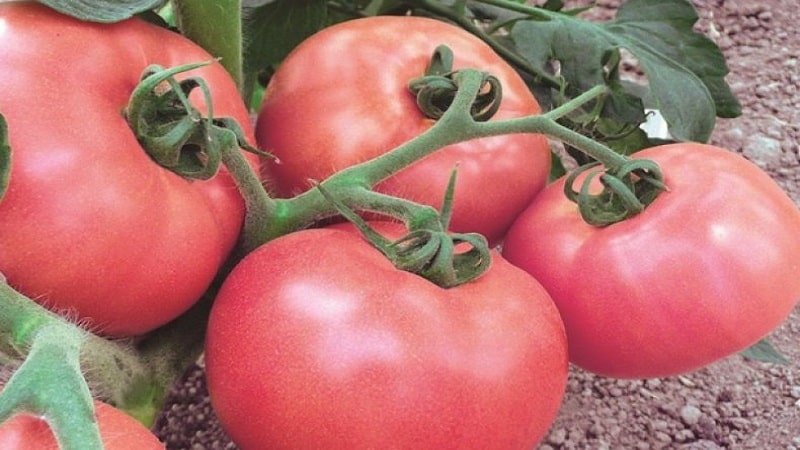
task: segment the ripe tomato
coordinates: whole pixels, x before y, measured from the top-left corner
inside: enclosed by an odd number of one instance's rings
[[[643,212],[627,220],[599,229],[582,222],[575,205],[563,195],[563,179],[545,189],[511,227],[504,244],[504,257],[536,277],[552,295],[565,321],[571,361],[595,373],[617,377],[658,377],[690,371],[752,345],[782,323],[800,297],[800,215],[797,207],[769,176],[737,154],[713,146],[691,143],[659,146],[637,153],[635,157],[653,159],[663,168],[668,189]]]
[[[243,201],[225,171],[209,181],[189,181],[157,165],[145,153],[126,122],[123,110],[144,69],[152,63],[167,67],[212,59],[209,54],[179,35],[137,19],[111,25],[85,23],[30,2],[0,4],[0,111],[8,121],[11,150],[10,185],[0,204],[0,268],[9,283],[27,295],[57,310],[72,310],[101,332],[115,336],[141,334],[169,321],[187,309],[205,291],[237,239],[244,213]],[[189,73],[206,79],[213,95],[215,115],[235,117],[251,137],[248,114],[230,77],[221,66],[215,64]]]
[[[283,62],[269,83],[256,126],[257,143],[278,157],[281,163],[268,165],[270,184],[278,196],[290,196],[309,189],[309,179],[321,181],[336,171],[380,155],[426,131],[434,124],[422,114],[407,86],[409,81],[424,74],[433,51],[441,43],[453,49],[455,68],[471,67],[491,73],[502,82],[503,100],[495,118],[509,118],[540,113],[540,107],[520,76],[482,41],[462,29],[440,21],[417,17],[380,16],[348,21],[325,29],[303,42]],[[458,175],[451,228],[457,232],[481,232],[492,242],[498,241],[516,216],[545,185],[550,170],[550,150],[544,136],[519,134],[473,140],[446,147],[379,184],[376,190],[440,208],[452,169],[458,164]]]
[[[545,290],[532,278],[495,254],[490,270],[476,281],[445,290],[416,275],[396,269],[384,256],[353,231],[329,228],[299,231],[271,241],[244,258],[225,281],[212,310],[206,342],[206,365],[211,401],[225,429],[242,449],[326,448],[529,449],[540,439],[554,418],[563,395],[568,368],[563,325]],[[398,232],[394,225],[383,225],[378,229],[385,235]]]
[[[145,427],[134,419],[123,412],[105,403],[95,401],[95,409],[102,440],[107,450],[164,450],[165,446]],[[59,447],[47,422],[41,418],[25,414],[19,414],[0,424],[0,447],[4,450],[58,450]]]

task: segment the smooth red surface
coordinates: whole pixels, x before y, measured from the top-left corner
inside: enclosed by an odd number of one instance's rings
[[[397,270],[386,258],[354,232],[337,229],[317,229],[292,233],[258,248],[241,262],[225,282],[212,310],[207,337],[205,358],[211,401],[225,429],[243,450],[315,448],[319,449],[396,448],[443,449],[531,449],[548,429],[560,405],[566,383],[567,361],[564,327],[548,295],[535,280],[495,254],[491,269],[476,281],[447,290],[415,275]],[[381,233],[397,233],[397,228],[380,228]]]

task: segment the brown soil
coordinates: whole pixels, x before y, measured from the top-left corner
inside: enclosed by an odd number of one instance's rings
[[[749,361],[737,355],[692,373],[677,377],[643,380],[617,380],[594,376],[574,367],[570,373],[567,392],[561,412],[538,450],[568,449],[800,449],[800,345],[800,311],[799,307],[781,328],[771,336],[771,341],[791,362],[785,366]],[[728,80],[743,104],[743,116],[737,119],[720,121],[711,142],[743,154],[769,172],[796,201],[800,202],[800,108],[798,59],[800,55],[800,30],[796,25],[800,17],[796,0],[694,0],[702,19],[697,27],[717,42],[726,54],[732,72]],[[158,422],[157,431],[171,449],[235,449],[215,420],[206,395],[202,370],[199,365],[175,389],[165,412]],[[600,0],[594,13],[599,18],[611,16],[620,1]]]

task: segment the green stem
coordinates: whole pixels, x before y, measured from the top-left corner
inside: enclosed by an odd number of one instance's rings
[[[494,6],[511,11],[517,12],[539,20],[551,20],[565,17],[564,14],[542,8],[507,0],[473,0],[479,3]]]
[[[269,240],[269,234],[274,222],[280,222],[281,204],[270,196],[261,181],[255,173],[240,150],[233,147],[227,147],[222,150],[222,162],[232,176],[245,202],[246,210],[245,218],[242,232],[240,236],[239,250],[247,253]]]
[[[517,68],[545,82],[556,89],[563,85],[557,77],[533,65],[523,57],[499,42],[496,38],[474,22],[467,15],[460,13],[458,9],[444,4],[437,0],[411,0],[412,4],[446,18],[466,30],[475,35],[485,42],[497,53]],[[477,1],[521,13],[544,20],[547,20],[563,16],[561,14],[543,9],[508,1]]]
[[[406,167],[445,146],[476,138],[517,133],[538,133],[556,137],[601,161],[615,167],[627,160],[609,148],[595,141],[559,124],[555,121],[606,93],[605,87],[597,87],[546,114],[511,119],[477,122],[470,115],[471,106],[485,79],[484,73],[471,69],[460,70],[457,76],[459,88],[450,108],[430,129],[390,151],[375,158],[339,171],[320,183],[324,189],[332,193],[342,202],[357,209],[370,207],[363,192]],[[250,247],[312,224],[322,218],[337,214],[336,210],[317,189],[311,189],[293,198],[271,200],[273,204],[258,238],[251,241]],[[403,206],[408,211],[419,211],[410,206]],[[383,208],[400,208],[395,200],[394,205]],[[378,208],[373,200],[371,207]]]
[[[47,329],[58,329],[65,343],[80,342],[80,356],[86,376],[96,395],[126,410],[131,397],[139,397],[135,391],[155,383],[151,370],[130,345],[121,341],[111,341],[95,335],[73,324],[66,322],[59,316],[49,311],[13,289],[4,282],[0,282],[0,336],[19,357],[30,356],[30,349],[41,332]],[[130,405],[140,411],[143,405]],[[153,406],[151,415],[158,408]]]
[[[64,450],[102,450],[103,446],[98,426],[94,417],[94,405],[88,385],[81,372],[80,361],[81,349],[84,345],[83,336],[73,332],[66,323],[49,321],[47,325],[39,328],[31,338],[29,354],[24,363],[16,370],[0,394],[0,423],[19,413],[30,413],[44,418],[52,429],[60,448]]]
[[[338,199],[344,203],[362,209],[363,192],[397,172],[444,146],[480,136],[470,134],[471,123],[475,123],[470,114],[471,105],[483,84],[484,78],[483,73],[473,70],[466,70],[459,73],[460,86],[451,106],[431,129],[391,151],[366,162],[346,168],[336,173],[321,183],[324,189],[335,194]],[[262,243],[291,231],[306,227],[321,218],[337,214],[336,208],[316,189],[311,189],[291,199],[275,200],[278,204],[260,237]],[[413,205],[412,202],[396,199],[394,209],[398,201]],[[372,207],[377,207],[373,201]]]
[[[220,62],[229,72],[242,93],[243,91],[244,76],[243,78],[241,0],[174,0],[176,21],[181,33],[205,49],[213,56],[220,58]]]
[[[628,159],[603,144],[558,123],[557,120],[569,114],[582,106],[607,93],[607,87],[600,85],[593,88],[564,104],[544,114],[477,124],[481,134],[492,135],[519,133],[537,133],[544,134],[574,147],[598,161],[608,168],[616,168],[626,163]]]

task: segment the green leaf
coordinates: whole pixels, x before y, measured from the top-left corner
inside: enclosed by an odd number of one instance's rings
[[[0,114],[0,201],[7,190],[10,178],[11,166],[11,150],[8,137],[8,128],[6,120],[2,114]]]
[[[42,3],[62,13],[85,21],[105,23],[110,23],[122,21],[142,12],[153,9],[163,3],[163,0],[38,0]]]
[[[774,347],[769,340],[765,338],[740,353],[745,358],[761,362],[785,365],[789,364],[789,360]]]
[[[253,73],[277,64],[296,46],[303,40],[312,34],[321,29],[327,24],[327,6],[325,0],[275,0],[256,7],[247,7],[243,9],[244,61],[245,72]]]
[[[647,77],[652,98],[668,123],[673,136],[680,140],[707,142],[713,129],[716,117],[735,117],[741,113],[739,103],[724,80],[728,70],[722,52],[712,41],[691,29],[698,18],[696,11],[689,0],[629,0],[620,7],[615,20],[603,23],[589,22],[564,15],[549,21],[526,20],[518,22],[512,30],[512,36],[519,52],[534,65],[545,68],[554,60],[559,61],[561,75],[567,83],[567,94],[575,95],[596,85],[606,83],[609,75],[616,67],[608,66],[609,54],[623,48],[633,54]]]

